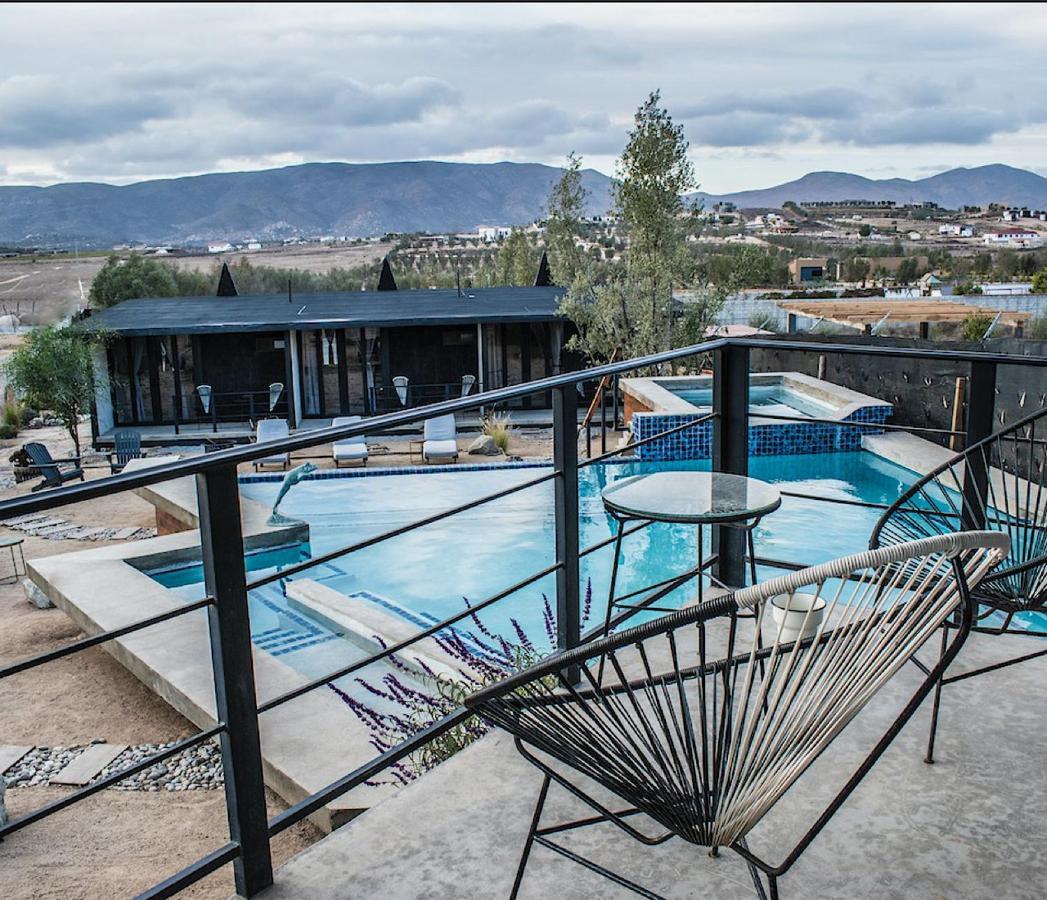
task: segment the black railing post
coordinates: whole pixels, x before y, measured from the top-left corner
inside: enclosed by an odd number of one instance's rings
[[[579,520],[577,391],[573,384],[553,389],[554,468],[557,476],[554,481],[554,502],[557,572],[557,648],[562,650],[577,646],[580,640]]]
[[[197,486],[202,556],[206,590],[215,601],[208,611],[218,721],[227,725],[221,737],[226,802],[231,840],[240,845],[240,854],[234,865],[236,893],[250,898],[274,882],[269,842],[246,585],[246,576],[236,467],[230,466],[197,474]]]
[[[990,436],[994,425],[997,368],[994,362],[971,362],[967,398],[965,441],[965,449]],[[988,480],[989,447],[984,453],[969,454],[965,470],[963,493],[963,526],[970,531],[984,527]]]
[[[749,351],[748,347],[732,345],[716,350],[714,355],[713,410],[717,417],[713,421],[712,471],[747,475],[748,469]],[[713,572],[719,580],[732,587],[745,585],[745,562],[746,548],[745,533],[739,528],[717,526],[712,530],[713,552],[718,555]]]

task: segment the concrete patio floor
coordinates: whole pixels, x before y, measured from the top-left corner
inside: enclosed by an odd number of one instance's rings
[[[783,898],[990,898],[1026,900],[1047,894],[1047,767],[1043,763],[1047,741],[1046,658],[946,687],[935,765],[922,762],[929,718],[928,700],[859,787],[779,885]],[[309,848],[277,870],[275,885],[263,894],[265,900],[333,900],[339,898],[507,897],[540,785],[540,775],[517,754],[510,738],[500,732],[486,738]],[[755,895],[744,863],[730,851],[713,860],[705,851],[676,840],[655,848],[645,847],[608,824],[558,836],[562,844],[671,898],[748,898]],[[751,849],[778,863],[863,756],[919,680],[916,668],[907,664],[749,836]],[[520,897],[574,900],[636,896],[541,847],[534,848]],[[1034,649],[1032,639],[971,636],[954,672]],[[585,808],[554,785],[543,821],[547,824],[585,815]]]

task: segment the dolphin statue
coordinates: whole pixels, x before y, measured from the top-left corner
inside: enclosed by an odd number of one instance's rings
[[[288,471],[283,480],[275,501],[273,505],[271,514],[267,521],[267,526],[277,526],[293,524],[297,524],[301,521],[289,518],[278,513],[278,507],[292,486],[305,479],[317,470],[317,465],[307,462]]]

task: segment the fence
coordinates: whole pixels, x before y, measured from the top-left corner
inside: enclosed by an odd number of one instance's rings
[[[358,424],[300,432],[278,442],[234,448],[0,503],[0,520],[35,513],[191,475],[196,481],[206,598],[1,668],[1,680],[201,609],[207,609],[218,722],[164,751],[80,789],[0,827],[0,840],[175,754],[217,736],[221,741],[230,840],[143,893],[145,897],[169,897],[229,863],[233,865],[236,891],[247,898],[257,894],[274,881],[269,839],[412,754],[468,717],[461,708],[368,761],[270,819],[266,811],[258,716],[333,681],[389,658],[421,640],[449,629],[467,616],[489,608],[543,577],[556,575],[556,642],[559,649],[574,647],[589,636],[582,633],[579,560],[615,540],[579,546],[579,470],[630,450],[615,448],[580,462],[578,448],[578,385],[615,382],[620,374],[712,356],[714,375],[712,412],[679,428],[713,421],[713,470],[745,475],[748,467],[748,387],[752,352],[772,350],[820,355],[827,348],[818,343],[723,338],[691,347],[373,417]],[[259,704],[256,697],[247,597],[250,590],[526,489],[552,480],[555,487],[555,561],[550,565],[398,643]],[[339,439],[415,423],[434,416],[497,405],[547,391],[552,393],[554,448],[552,470],[527,481],[309,559],[269,576],[247,579],[237,466],[280,452],[301,451]],[[974,443],[992,432],[997,366],[1012,365],[1043,369],[1047,359],[923,348],[835,345],[831,352],[843,355],[933,361],[966,370],[968,407],[963,430],[906,428]],[[734,528],[714,529],[712,555],[704,562],[709,573],[730,586],[745,582],[746,550],[744,534]],[[702,572],[694,570],[665,585],[617,617],[615,625]],[[859,501],[792,493],[795,497],[872,506]],[[799,569],[793,560],[760,560],[765,565]],[[606,447],[605,407],[600,418]],[[647,438],[656,441],[677,428]]]

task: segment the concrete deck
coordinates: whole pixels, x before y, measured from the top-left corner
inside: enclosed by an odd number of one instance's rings
[[[946,687],[935,766],[922,763],[930,706],[926,702],[869,775],[780,884],[783,897],[895,900],[987,898],[1022,900],[1043,897],[1047,883],[1047,770],[1042,761],[1047,739],[1047,709],[1041,688],[1047,678],[1047,658]],[[506,897],[510,888],[540,784],[539,774],[519,757],[506,734],[486,738],[294,858],[276,872],[276,884],[262,895],[267,900],[334,900],[338,898],[389,898]],[[675,840],[656,848],[645,847],[611,826],[601,825],[560,836],[563,844],[671,898],[751,898],[754,894],[744,863],[731,852],[711,860],[704,850]],[[860,759],[919,680],[916,668],[907,665],[752,832],[749,846],[773,862],[779,862]],[[539,846],[532,854],[520,897],[571,900],[636,896]],[[1030,639],[972,636],[963,651],[958,670],[1030,650]],[[554,786],[543,822],[552,823],[583,814],[584,807]]]

